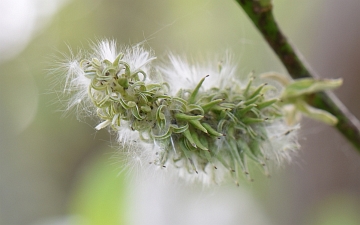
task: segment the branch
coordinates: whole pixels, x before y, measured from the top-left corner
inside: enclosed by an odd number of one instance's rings
[[[277,55],[293,79],[296,79],[308,77],[316,77],[314,73],[309,68],[300,57],[300,55],[291,45],[281,31],[274,18],[272,11],[272,5],[270,0],[236,0],[246,13],[263,36]],[[358,119],[351,114],[348,110],[339,100],[336,96],[328,92],[322,92],[310,95],[307,99],[307,102],[314,107],[327,111],[339,119],[336,127],[340,133],[342,133],[360,152],[360,123]]]

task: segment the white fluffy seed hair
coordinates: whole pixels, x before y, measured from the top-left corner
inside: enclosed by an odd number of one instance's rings
[[[68,53],[59,52],[59,55],[53,56],[53,59],[51,59],[52,67],[49,71],[53,83],[50,91],[56,93],[58,97],[59,102],[63,105],[61,110],[66,114],[70,113],[71,111],[75,109],[77,114],[78,119],[82,120],[82,117],[90,115],[94,113],[94,108],[91,103],[87,95],[87,88],[91,81],[84,76],[84,72],[80,65],[80,62],[85,54],[84,50],[80,50],[77,52],[73,51],[69,45],[68,47]]]
[[[234,84],[241,84],[237,81],[242,78],[237,76],[238,69],[231,54],[227,52],[223,55],[214,57],[216,58],[205,57],[202,63],[198,61],[190,60],[184,57],[181,57],[171,53],[169,53],[168,59],[159,66],[160,71],[165,80],[169,83],[172,90],[172,94],[176,93],[180,88],[193,89],[201,79],[207,75],[209,76],[202,85],[203,88],[208,89],[214,87],[220,88],[221,89],[229,87],[234,87]]]
[[[90,56],[94,58],[98,58],[100,60],[106,59],[112,62],[115,60],[119,53],[125,54],[122,60],[128,63],[132,71],[142,70],[146,73],[149,73],[149,63],[156,58],[153,53],[153,52],[148,50],[143,47],[143,42],[132,46],[117,46],[116,41],[114,40],[109,40],[105,39],[93,44],[92,46],[93,52]]]
[[[265,157],[273,162],[277,165],[281,166],[285,162],[291,162],[292,158],[296,154],[296,150],[300,147],[297,141],[298,136],[298,132],[300,125],[298,124],[294,126],[287,125],[287,123],[283,120],[278,120],[266,126],[266,131],[268,136],[268,140],[262,144],[262,152]]]

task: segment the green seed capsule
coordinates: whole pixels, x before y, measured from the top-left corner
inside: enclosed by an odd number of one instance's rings
[[[208,133],[207,129],[204,127],[202,125],[198,120],[189,120],[188,122],[195,128],[205,133]]]
[[[198,148],[197,147],[189,129],[187,129],[187,130],[183,132],[183,133],[185,137],[190,143],[194,148]]]
[[[206,147],[200,142],[197,132],[193,131],[195,132],[191,132],[191,133],[193,140],[197,147],[203,150],[208,151],[208,148]]]
[[[217,137],[223,136],[223,134],[218,132],[214,129],[208,124],[206,123],[202,123],[202,125],[208,132],[210,134]]]
[[[182,113],[177,113],[176,115],[175,113],[175,118],[181,120],[186,121],[199,120],[203,118],[203,116],[201,115],[196,115],[196,116],[184,114]]]

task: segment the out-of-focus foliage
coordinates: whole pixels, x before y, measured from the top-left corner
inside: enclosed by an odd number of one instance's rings
[[[119,173],[119,165],[113,163],[109,163],[109,155],[104,155],[91,160],[87,163],[88,165],[83,168],[84,172],[78,181],[75,182],[76,186],[75,190],[71,193],[70,214],[79,215],[78,223],[86,225],[115,224],[119,225],[124,224],[128,224],[129,217],[128,198],[128,194],[125,175],[124,173]]]
[[[344,194],[337,194],[329,197],[312,208],[306,221],[309,225],[335,225],[339,224],[346,225],[355,225],[360,224],[360,216],[357,209],[359,208],[359,202],[355,199],[353,199],[350,195]]]

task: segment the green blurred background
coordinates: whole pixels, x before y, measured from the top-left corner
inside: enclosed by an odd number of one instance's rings
[[[253,70],[257,73],[272,71],[285,72],[283,67],[235,2],[231,0],[156,0],[148,1],[118,0],[0,0],[0,224],[8,225],[43,224],[69,225],[156,224],[195,224],[304,225],[326,225],[330,224],[355,225],[360,224],[360,156],[333,128],[305,119],[300,133],[301,151],[291,164],[272,172],[272,178],[267,178],[260,174],[255,174],[255,182],[241,184],[239,188],[232,184],[209,189],[170,183],[152,176],[148,177],[136,171],[121,172],[123,161],[116,153],[114,138],[105,131],[94,131],[96,121],[84,119],[79,122],[74,112],[64,113],[64,100],[59,93],[61,87],[53,81],[64,79],[50,74],[48,70],[57,66],[53,59],[62,52],[68,52],[67,44],[75,51],[79,48],[87,48],[90,41],[103,38],[113,38],[123,44],[133,44],[146,40],[146,46],[153,49],[159,58],[165,57],[169,51],[190,56],[221,54],[228,49],[235,54],[242,72],[247,73]],[[333,78],[344,77],[344,84],[336,93],[346,106],[360,118],[359,83],[360,59],[360,0],[273,0],[276,18],[284,31],[316,71],[323,77]]]

